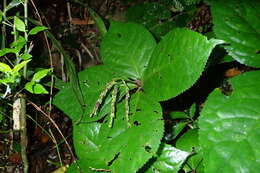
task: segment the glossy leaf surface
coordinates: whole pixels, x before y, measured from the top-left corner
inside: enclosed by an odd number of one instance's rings
[[[122,172],[135,173],[149,159],[154,156],[159,146],[163,133],[163,124],[160,104],[152,101],[146,96],[140,93],[139,93],[132,96],[130,103],[130,122],[132,126],[129,129],[126,124],[124,102],[118,104],[116,116],[114,123],[113,128],[108,127],[109,116],[105,118],[102,124],[97,122],[89,123],[82,123],[79,125],[74,127],[73,133],[74,143],[77,155],[81,161],[85,163],[90,168],[112,170],[112,172]],[[91,172],[90,170],[84,170]]]
[[[187,152],[178,149],[167,144],[164,144],[160,155],[159,156],[150,168],[144,173],[178,173],[178,172],[182,165],[191,153]]]
[[[131,23],[126,23],[112,22],[110,28],[108,32],[105,36],[102,42],[101,47],[101,55],[104,62],[107,66],[113,66],[114,72],[118,74],[123,75],[137,79],[141,78],[146,67],[150,59],[151,55],[156,43],[153,37],[142,25]]]
[[[45,77],[46,75],[47,77],[47,74],[53,69],[43,69],[37,72],[33,75],[32,81],[38,81]]]
[[[186,29],[175,29],[168,33],[156,47],[153,53],[147,69],[145,72],[143,80],[144,86],[144,92],[154,97],[157,101],[161,101],[169,99],[178,95],[193,85],[197,80],[200,76],[203,71],[208,58],[213,48],[218,44],[222,43],[222,41],[213,39],[209,40],[204,36],[190,30]]]
[[[260,0],[252,0],[248,1],[240,0],[232,0],[228,1],[222,0],[218,0],[216,1],[211,1],[210,3],[213,16],[214,30],[217,37],[223,40],[228,44],[224,46],[232,57],[241,63],[244,64],[255,67],[260,67],[260,29],[260,21],[259,17],[260,11]]]
[[[199,121],[199,125],[200,129],[199,134],[199,141],[203,151],[203,153],[205,172],[209,173],[224,172],[234,173],[243,172],[255,172],[256,170],[260,170],[260,162],[259,158],[260,154],[260,97],[260,92],[259,88],[260,84],[259,78],[260,74],[259,70],[254,72],[248,72],[231,79],[230,81],[233,91],[228,95],[223,95],[219,89],[217,89],[211,93],[202,111]]]
[[[26,82],[25,88],[26,90],[34,94],[48,94],[48,91],[40,84],[36,83],[32,81],[27,83]]]
[[[48,29],[47,27],[43,26],[37,26],[35,27],[29,31],[28,35],[35,35],[40,32]]]
[[[26,30],[26,28],[25,24],[22,20],[15,16],[14,19],[14,24],[17,30],[20,31],[25,32]]]

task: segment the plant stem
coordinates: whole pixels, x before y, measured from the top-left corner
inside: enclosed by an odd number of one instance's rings
[[[4,23],[2,22],[3,23],[2,26],[3,24],[2,29],[2,40],[1,49],[5,48],[5,41],[6,27]],[[7,20],[6,19],[6,12],[5,11],[7,2],[6,4],[6,0],[4,0],[3,3],[3,21]]]
[[[24,22],[26,27],[26,31],[24,33],[24,37],[27,42],[28,40],[28,36],[27,32],[28,26],[28,0],[24,0],[24,5],[23,3],[24,7]],[[27,65],[25,65],[23,71],[23,75],[26,80],[27,78]],[[27,44],[25,44],[25,47],[24,52],[27,53],[28,49]]]

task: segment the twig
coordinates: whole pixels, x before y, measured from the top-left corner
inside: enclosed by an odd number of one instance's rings
[[[49,106],[49,110],[48,114],[50,115],[51,114],[52,106],[52,98],[54,83],[54,75],[51,75],[51,82],[50,93]],[[46,33],[44,31],[44,38],[46,43],[49,56],[50,64],[51,68],[53,69],[53,60],[50,47],[49,41],[48,41]],[[34,0],[30,0],[30,1],[32,5],[35,10],[36,15],[38,18],[38,19],[43,26],[42,20],[37,8],[36,7],[33,1]],[[53,70],[52,71],[53,73]]]
[[[50,133],[53,139],[53,141],[56,147],[55,147],[57,151],[57,154],[60,162],[60,166],[63,166],[62,160],[60,154],[58,144],[51,130],[52,129],[49,129],[49,133]]]
[[[79,69],[82,69],[82,57],[79,51],[80,50],[75,49],[76,54],[78,58],[78,61]]]
[[[72,34],[72,19],[70,7],[70,3],[68,1],[67,4],[67,10],[69,19],[70,31]]]
[[[79,45],[81,45],[83,49],[87,52],[91,59],[93,61],[95,58],[86,46],[82,43]]]
[[[6,28],[5,24],[3,24],[2,29],[2,40],[1,49],[5,48],[5,44],[6,40],[5,36],[6,34]],[[5,11],[7,3],[6,0],[4,0],[3,3],[3,10],[4,8],[3,13],[3,21],[7,20],[6,19],[6,12]]]
[[[49,116],[38,106],[34,103],[32,101],[28,100],[29,104],[31,104],[34,108],[40,112],[45,116],[47,117],[57,130],[60,134],[61,136],[64,140],[74,160],[76,160],[76,159],[71,148],[66,139],[61,131],[58,126],[53,119]]]
[[[28,42],[28,33],[27,35],[28,30],[27,32],[28,26],[28,0],[24,0],[24,4],[23,2],[24,8],[24,22],[26,27],[26,31],[24,33],[24,37],[27,42]],[[26,80],[27,78],[27,65],[25,65],[23,69],[23,75]],[[28,49],[28,47],[26,43],[24,47],[24,52],[26,53]]]

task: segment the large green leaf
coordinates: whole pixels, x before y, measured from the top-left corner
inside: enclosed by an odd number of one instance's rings
[[[102,41],[101,46],[101,55],[105,64],[108,66],[113,65],[113,69],[115,73],[125,75],[136,79],[141,78],[146,67],[150,59],[151,55],[156,43],[152,35],[141,25],[133,23],[126,23],[112,22],[108,32]]]
[[[143,94],[138,92],[137,94],[133,95],[130,102],[130,122],[132,126],[128,129],[125,117],[125,103],[123,102],[117,106],[117,111],[114,123],[113,128],[108,127],[109,116],[105,117],[103,123],[94,122],[90,123],[82,123],[78,126],[74,126],[73,133],[74,144],[77,155],[81,161],[93,170],[101,169],[112,170],[113,173],[120,173],[125,172],[130,173],[134,173],[146,163],[149,159],[155,155],[160,144],[160,141],[163,135],[163,127],[162,114],[160,104],[153,101]],[[90,168],[89,170],[83,170],[86,172],[91,172]]]
[[[151,166],[145,173],[178,173],[183,164],[190,154],[189,152],[186,152],[178,149],[167,144],[164,144],[160,155],[156,158],[156,160]]]
[[[157,46],[154,51],[144,76],[144,92],[148,94],[153,96],[156,100],[160,101],[165,100],[178,95],[193,85],[199,77],[204,69],[205,65],[210,54],[215,45],[222,43],[222,41],[213,39],[207,41],[207,38],[200,34],[187,29],[180,29],[178,28],[168,33]]]
[[[100,94],[103,90],[108,82],[112,80],[114,78],[120,76],[115,76],[114,72],[113,72],[112,68],[111,68],[107,66],[102,65],[98,66],[92,67],[80,72],[79,74],[80,88],[81,86],[83,96],[86,103],[86,110],[84,113],[82,121],[93,121],[101,118],[97,116],[90,118],[90,114],[93,109],[98,98]],[[81,106],[79,102],[78,103],[77,98],[73,92],[71,85],[67,84],[64,89],[61,90],[54,98],[54,104],[70,117],[73,121],[77,121],[82,113],[81,110]],[[108,106],[106,103],[102,108],[102,110],[107,110]],[[101,115],[105,115],[103,114],[98,114]]]
[[[260,152],[260,89],[259,91],[260,82],[259,78],[260,74],[259,70],[254,72],[248,72],[229,80],[233,90],[230,95],[223,95],[219,89],[212,92],[206,102],[199,119],[199,141],[203,151],[204,157],[203,164],[204,162],[205,172],[210,173],[222,172],[235,173],[257,172],[260,168],[260,158],[259,160]]]
[[[256,67],[260,67],[260,20],[260,0],[252,0],[248,1],[240,0],[231,0],[227,2],[226,0],[215,0],[210,3],[213,16],[214,30],[217,37],[224,40],[228,43],[225,47],[231,56],[241,63],[247,65]]]

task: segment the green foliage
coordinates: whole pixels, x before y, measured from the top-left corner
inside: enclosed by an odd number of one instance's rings
[[[170,9],[168,9],[166,5],[161,3],[157,3],[153,2],[155,3],[143,3],[137,4],[129,8],[126,14],[126,18],[130,21],[136,22],[142,24],[146,27],[158,38],[159,38],[164,35],[174,27],[175,27],[175,23],[171,21],[171,13]]]
[[[213,48],[218,44],[223,43],[223,41],[213,39],[209,40],[204,36],[186,29],[175,29],[167,34],[157,46],[153,52],[153,54],[143,78],[144,88],[145,92],[150,94],[155,100],[160,101],[166,100],[176,96],[184,91],[193,85],[199,77],[204,69],[205,65],[210,54]],[[158,91],[165,91],[163,92],[156,92]]]
[[[0,72],[2,72],[4,77],[1,79],[0,80],[1,83],[5,85],[14,84],[16,85],[19,84],[20,80],[20,76],[19,72],[27,63],[31,61],[32,60],[28,60],[24,61],[14,66],[14,68],[12,68],[8,65],[4,63],[0,63]]]
[[[121,76],[124,76],[136,79],[141,79],[150,59],[151,55],[156,44],[155,40],[151,34],[142,26],[134,23],[128,23],[124,25],[120,23],[116,22],[112,22],[108,32],[102,41],[101,46],[101,55],[105,64],[114,68],[114,72]]]
[[[196,119],[199,113],[194,103],[187,112],[174,112],[169,115],[169,120],[175,122],[164,133],[164,124],[160,102],[176,97],[193,86],[205,69],[206,64],[210,68],[209,56],[217,44],[228,43],[224,45],[230,56],[224,54],[224,61],[229,61],[231,56],[240,62],[250,66],[258,67],[259,44],[257,38],[257,27],[259,23],[256,19],[258,15],[256,1],[245,2],[239,1],[241,6],[237,7],[232,0],[230,4],[224,3],[229,8],[223,8],[224,1],[215,1],[210,3],[213,13],[214,30],[216,34],[210,39],[191,30],[175,27],[184,25],[177,22],[178,18],[182,20],[182,15],[177,16],[177,20],[172,24],[172,12],[179,12],[190,5],[198,4],[200,0],[193,0],[171,1],[163,0],[158,3],[148,3],[138,4],[130,8],[127,13],[127,17],[131,22],[126,23],[112,22],[108,31],[104,36],[101,43],[101,54],[104,64],[87,69],[79,73],[79,86],[82,90],[83,105],[78,100],[77,95],[73,94],[73,85],[68,84],[54,97],[54,104],[68,115],[75,123],[81,114],[82,107],[87,105],[81,123],[73,126],[73,139],[75,150],[79,160],[69,168],[67,172],[98,172],[161,173],[182,171],[203,173],[230,172],[254,172],[260,168],[257,158],[260,154],[259,137],[260,123],[258,118],[260,97],[259,86],[259,71],[245,73],[229,81],[232,89],[231,93],[224,95],[219,89],[215,89],[210,95],[203,108],[198,123]],[[164,27],[167,22],[172,26],[165,30],[163,35],[156,35],[158,44],[146,28],[153,32],[157,24]],[[173,146],[165,143],[173,140],[177,143]]]
[[[31,81],[27,83],[26,82],[25,89],[28,91],[34,94],[48,94],[48,91],[40,84],[39,83],[41,79],[48,75],[48,73],[53,69],[43,69],[39,71],[34,74]]]
[[[247,1],[239,0],[230,0],[228,3],[224,0],[220,0],[216,1],[210,1],[213,16],[214,30],[218,38],[223,39],[227,43],[224,47],[232,57],[240,63],[255,67],[260,67],[260,31],[259,32],[260,24],[259,16],[260,10],[260,1],[256,0]]]
[[[194,62],[187,55],[194,54],[197,50],[199,44],[204,48],[204,52],[197,53],[201,58],[196,65],[197,69],[194,70],[195,76],[184,72],[175,74],[191,80],[189,86],[178,84],[181,89],[167,94],[167,98],[178,95],[189,87],[197,80],[203,69],[210,52],[215,45],[222,42],[218,40],[208,40],[204,37],[194,32],[183,29],[177,29],[173,31],[160,42],[157,46],[151,36],[144,27],[133,23],[113,23],[106,36],[104,37],[101,49],[105,65],[90,68],[79,73],[81,87],[88,107],[81,124],[74,127],[73,131],[74,137],[74,145],[79,158],[87,163],[90,170],[98,170],[102,169],[111,170],[114,172],[122,172],[127,169],[130,172],[135,172],[144,165],[147,160],[155,156],[163,134],[163,124],[161,120],[162,114],[158,102],[163,98],[157,98],[157,92],[151,91],[148,85],[153,85],[148,83],[156,68],[154,64],[158,63],[157,66],[164,67],[164,61],[157,56],[156,51],[164,49],[166,53],[171,50],[173,62],[173,67],[176,62],[181,62],[180,56],[186,58],[184,65],[191,66]],[[110,102],[115,102],[114,97],[109,94],[109,91],[115,83],[107,84],[115,78],[123,78],[126,83],[133,92],[130,99],[129,121],[131,126],[128,126],[125,121],[125,102],[122,98],[126,96],[125,87],[118,84],[120,92],[119,97],[116,101],[116,109],[113,127],[109,128],[109,122],[111,117],[105,115],[110,112]],[[61,90],[55,98],[53,102],[74,120],[77,119],[80,106],[71,92],[71,88],[69,86]],[[101,105],[101,109],[96,116],[90,117],[92,107],[96,107],[97,105]],[[169,87],[168,73],[161,73],[166,87]],[[166,170],[165,166],[160,167],[161,163],[159,156],[155,169]],[[188,155],[184,156],[181,162],[171,163],[173,165],[181,165]],[[177,49],[170,48],[173,44],[166,40],[167,38],[172,40]],[[160,78],[153,77],[154,81],[156,83],[163,82]],[[179,34],[184,38],[184,42],[180,42]],[[188,54],[184,44],[188,44]],[[177,172],[178,168],[169,169]],[[190,38],[189,42],[185,41],[185,38]],[[104,91],[103,97],[98,96]],[[203,62],[201,66],[199,68],[199,62]],[[101,120],[102,117],[102,122],[96,122],[96,120]],[[158,60],[162,60],[163,62],[159,64]],[[162,155],[162,159],[167,156]],[[161,88],[162,91],[167,89]],[[167,58],[167,65],[169,63]],[[166,54],[162,54],[161,57]]]
[[[234,78],[229,81],[232,88],[230,95],[225,95],[218,89],[214,90],[210,95],[201,114],[199,121],[199,125],[200,129],[199,134],[199,139],[203,154],[203,161],[205,169],[205,172],[211,173],[216,172],[237,172],[239,166],[239,170],[243,172],[253,172],[260,169],[260,164],[258,158],[260,154],[260,140],[259,136],[260,128],[260,120],[259,116],[260,110],[260,106],[259,101],[260,97],[259,86],[260,84],[258,79],[260,74],[260,71],[248,72]]]
[[[13,32],[12,32],[14,40],[10,45],[10,48],[3,47],[0,51],[0,57],[9,55],[7,59],[9,64],[0,62],[0,86],[5,84],[6,88],[6,92],[2,94],[2,99],[8,94],[15,93],[17,89],[16,87],[20,87],[20,89],[23,87],[28,91],[35,94],[43,94],[48,92],[42,85],[38,83],[40,79],[35,79],[35,77],[30,81],[25,84],[25,86],[21,86],[21,84],[26,76],[27,76],[27,72],[26,68],[25,68],[32,59],[32,55],[30,53],[30,46],[28,50],[28,35],[34,35],[49,28],[42,26],[37,26],[33,28],[28,32],[27,28],[26,23],[17,16],[14,16],[10,19],[13,19],[13,22],[9,21],[11,20],[5,16],[7,11],[21,4],[23,2],[19,0],[13,0],[6,7],[1,14],[1,19],[3,16],[3,21],[1,20],[1,25],[5,25],[8,23],[13,24],[11,25]],[[23,76],[22,75],[22,69],[24,69]],[[39,76],[39,73],[34,75],[35,76]],[[48,72],[51,71],[47,69]],[[43,77],[47,75],[46,73]],[[12,67],[9,66],[14,66]]]
[[[195,171],[199,173],[204,173],[204,169],[202,161],[203,161],[203,158],[201,150],[199,143],[198,136],[198,129],[190,129],[177,140],[176,145],[177,148],[187,152],[193,153],[192,154],[188,159],[184,165],[183,168],[186,172]]]
[[[15,16],[14,19],[14,26],[17,30],[22,32],[26,32],[26,28],[25,24],[22,20]]]
[[[145,173],[155,173],[153,172],[160,173],[178,173],[179,170],[190,154],[190,153],[180,150],[167,144],[162,144],[162,151],[160,151],[160,155],[156,157],[154,162],[151,166]]]
[[[37,26],[35,27],[29,31],[28,35],[35,35],[40,32],[48,29],[47,27],[43,26]]]

